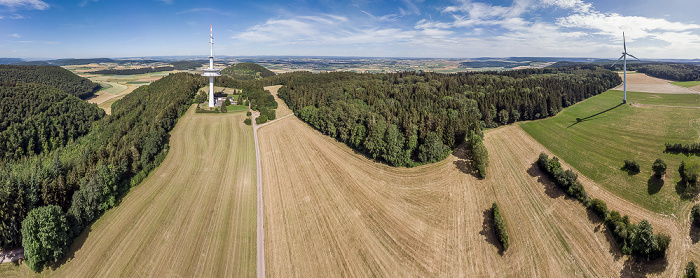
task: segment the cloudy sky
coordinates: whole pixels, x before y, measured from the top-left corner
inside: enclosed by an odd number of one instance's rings
[[[700,22],[696,22],[700,0],[596,0],[508,0],[494,1],[472,0],[392,0],[380,1],[360,0],[338,1],[333,0],[221,1],[173,0],[0,0],[0,57],[43,58],[131,57],[177,55],[208,55],[209,24],[214,24],[215,53],[220,55],[243,56],[269,55],[458,58],[481,57],[538,56],[618,58],[622,50],[622,31],[626,33],[629,52],[640,58],[700,58]]]

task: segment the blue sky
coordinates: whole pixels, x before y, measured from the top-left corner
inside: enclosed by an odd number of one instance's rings
[[[700,1],[694,0],[639,1],[617,0],[598,1],[576,0],[514,0],[492,1],[470,0],[410,0],[378,1],[359,0],[341,1],[321,0],[255,1],[141,0],[0,0],[0,57],[37,58],[61,58],[122,57],[185,55],[208,55],[209,24],[214,24],[215,54],[235,56],[271,55],[458,58],[481,57],[540,56],[617,58],[622,51],[622,31],[626,32],[629,52],[640,58],[700,58],[700,22],[696,22]]]

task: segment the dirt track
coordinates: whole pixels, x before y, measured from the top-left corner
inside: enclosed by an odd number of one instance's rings
[[[670,84],[671,81],[653,77],[640,73],[634,73],[630,74],[628,71],[627,78],[627,90],[634,92],[662,93],[675,94],[698,94],[699,92],[692,89]],[[620,86],[614,88],[614,90],[623,90],[623,84],[618,85]],[[621,72],[619,77],[623,78],[623,74]]]
[[[538,155],[545,149],[516,125],[487,131],[485,141],[491,155],[488,179],[479,181],[469,174],[466,157],[460,149],[443,162],[411,169],[398,169],[370,161],[342,144],[315,131],[293,116],[260,129],[265,208],[266,272],[271,277],[366,276],[418,276],[473,277],[496,276],[545,277],[585,276],[612,277],[642,275],[678,276],[690,256],[698,258],[684,221],[674,217],[658,215],[639,208],[603,190],[587,179],[582,179],[590,194],[607,202],[609,207],[630,215],[635,222],[647,218],[658,231],[664,231],[673,237],[668,260],[643,267],[620,253],[601,222],[576,201],[566,198],[562,191],[549,182],[534,165]],[[511,240],[511,249],[501,256],[490,224],[489,209],[493,201],[498,202],[506,221]]]

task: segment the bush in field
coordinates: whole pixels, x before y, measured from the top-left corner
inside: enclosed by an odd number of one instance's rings
[[[700,204],[695,204],[692,208],[691,212],[691,216],[693,220],[693,222],[696,226],[700,227]]]
[[[252,123],[251,119],[250,118],[246,118],[244,121],[245,124],[247,125],[251,125]]]
[[[693,263],[695,262],[689,261],[685,269],[685,273],[684,278],[697,278],[698,276],[696,265]]]
[[[597,199],[592,199],[590,202],[589,207],[601,220],[605,221],[607,218],[608,210],[607,206],[605,202],[601,200],[596,198]]]
[[[261,115],[256,118],[256,124],[262,124],[266,122],[267,122],[268,119],[266,115]]]
[[[687,182],[694,185],[697,181],[700,174],[700,160],[696,158],[691,158],[690,160],[682,162],[679,168],[679,173],[682,179]]]
[[[27,266],[31,269],[37,272],[41,271],[45,266],[56,262],[64,255],[68,248],[69,239],[68,234],[68,228],[66,222],[66,218],[59,207],[54,205],[35,208],[29,213],[22,223],[22,238],[24,250],[24,254],[27,260]]]
[[[504,221],[501,215],[498,207],[496,203],[493,203],[492,208],[493,215],[494,221],[494,227],[499,241],[503,247],[504,253],[509,247],[509,241]]]
[[[483,139],[477,134],[472,130],[468,139],[470,145],[471,151],[477,171],[482,178],[486,178],[486,167],[488,166],[489,162],[488,152],[486,148],[483,143]]]
[[[566,192],[570,196],[575,198],[586,205],[589,200],[589,198],[583,186],[577,178],[577,174],[571,170],[563,170],[558,158],[556,157],[549,159],[547,155],[541,152],[537,163],[543,171],[548,174],[549,177],[552,178],[556,185]]]
[[[666,173],[667,167],[666,163],[661,159],[659,158],[657,159],[656,159],[652,166],[652,169],[656,177],[661,177]]]
[[[627,171],[631,174],[636,174],[640,172],[640,167],[638,163],[636,161],[632,160],[624,160],[624,164],[623,169]]]

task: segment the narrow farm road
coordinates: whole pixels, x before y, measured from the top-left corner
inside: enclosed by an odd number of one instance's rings
[[[256,119],[259,115],[259,112],[253,111],[251,109],[252,115],[252,121],[254,136],[254,140],[256,159],[256,168],[257,206],[257,217],[256,215],[257,227],[256,231],[257,237],[257,256],[256,260],[257,270],[257,278],[264,278],[265,276],[264,231],[263,207],[262,184],[262,178],[260,154],[257,129],[260,127],[256,124]]]

